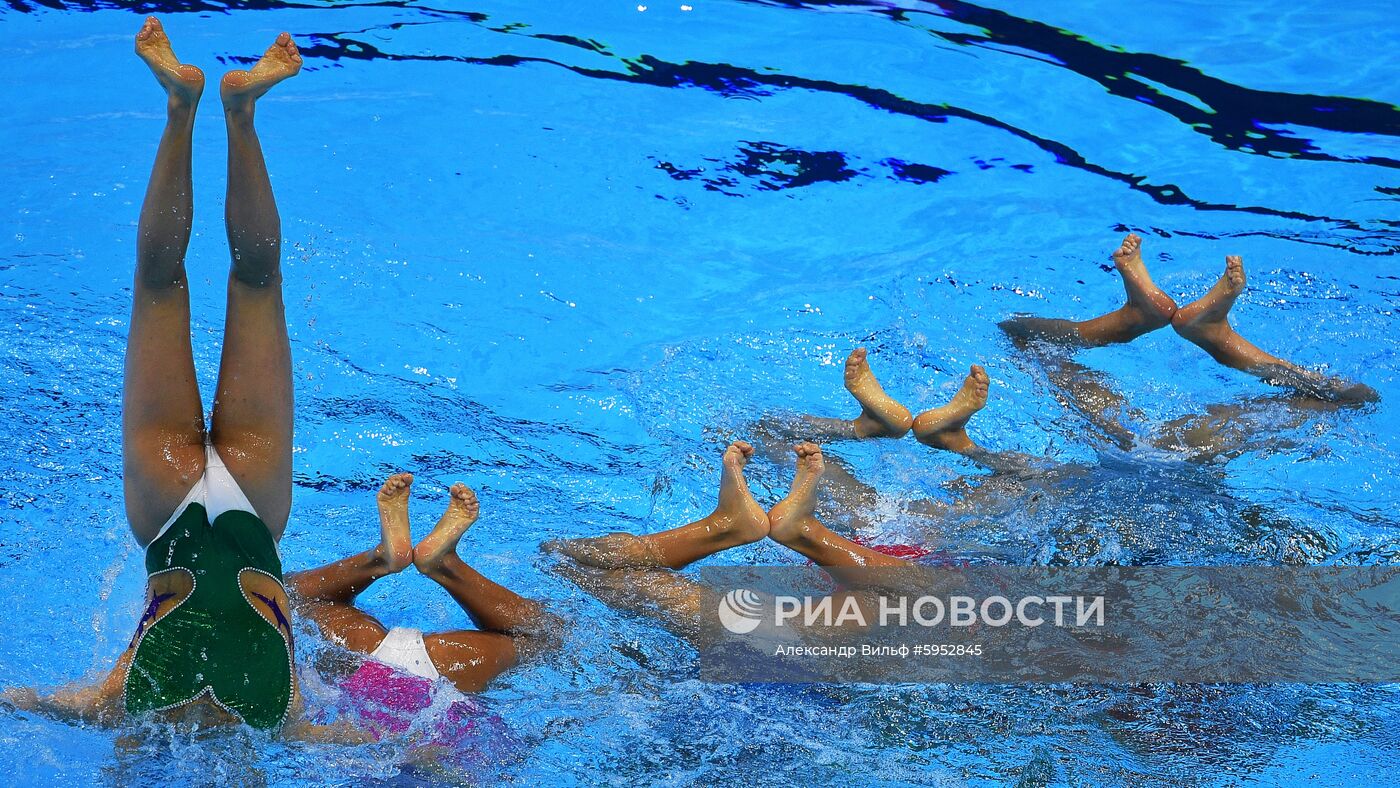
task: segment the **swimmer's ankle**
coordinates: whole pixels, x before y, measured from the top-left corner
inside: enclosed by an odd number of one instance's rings
[[[198,105],[198,97],[193,98],[172,94],[167,97],[167,121],[171,124],[193,124]]]
[[[963,428],[947,430],[916,433],[916,440],[928,446],[966,456],[970,456],[986,451],[973,441]]]
[[[248,131],[254,129],[255,111],[255,102],[248,101],[231,104],[227,102],[224,105],[224,114],[227,125],[238,131]]]
[[[416,569],[422,574],[432,579],[456,577],[460,574],[460,570],[468,566],[455,551],[445,551],[434,556],[430,559],[420,560],[416,558],[413,563]]]
[[[405,552],[401,551],[397,554],[389,547],[381,543],[370,551],[373,556],[371,563],[377,571],[381,571],[385,574],[394,574],[402,571],[414,563],[412,549],[410,548]]]
[[[760,541],[768,535],[768,514],[755,504],[752,511],[730,513],[718,510],[705,517],[702,521],[708,529],[714,542],[724,550]],[[664,560],[660,547],[650,534],[639,537],[651,556],[660,563],[670,565]]]
[[[364,565],[371,571],[380,576],[391,574],[401,571],[404,567],[399,565],[396,569],[394,559],[382,544],[374,547],[362,554]]]

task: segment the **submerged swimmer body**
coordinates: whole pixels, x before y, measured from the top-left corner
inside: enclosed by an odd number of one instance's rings
[[[484,691],[490,681],[519,662],[558,647],[563,624],[537,602],[519,596],[481,575],[458,556],[458,544],[479,516],[480,505],[474,491],[459,483],[451,486],[448,505],[430,534],[414,545],[411,540],[408,504],[414,476],[398,472],[387,479],[376,496],[381,531],[379,545],[369,550],[287,578],[296,612],[314,623],[326,639],[360,656],[336,683],[350,716],[341,719],[368,738],[410,736],[419,758],[442,763],[459,761],[467,751],[478,754],[510,740],[501,723],[470,698],[450,694],[444,703],[438,690],[443,679],[463,693]],[[355,597],[375,582],[412,566],[441,586],[468,615],[478,629],[428,633],[405,627],[387,628],[372,615],[354,606]],[[354,735],[341,735],[343,741],[357,741]]]

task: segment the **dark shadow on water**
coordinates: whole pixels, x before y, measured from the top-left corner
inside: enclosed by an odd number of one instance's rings
[[[1340,156],[1329,154],[1298,132],[1298,128],[1316,128],[1346,134],[1400,136],[1400,108],[1374,100],[1253,90],[1210,76],[1181,61],[1154,54],[1129,52],[1105,46],[1054,26],[956,0],[940,2],[927,11],[856,2],[799,3],[750,0],[761,4],[795,8],[863,8],[905,24],[920,15],[944,16],[985,31],[980,34],[928,31],[953,45],[989,49],[1048,62],[1100,83],[1110,94],[1152,106],[1231,151],[1280,158],[1355,162],[1391,169],[1400,168],[1400,161],[1382,156]],[[1152,184],[1139,174],[1117,171],[1092,162],[1068,145],[963,107],[915,101],[881,88],[792,75],[722,63],[668,62],[649,55],[619,59],[601,42],[566,35],[525,32],[529,27],[516,23],[492,23],[485,13],[426,7],[392,0],[328,6],[316,3],[254,2],[76,2],[8,0],[13,11],[126,9],[142,13],[230,12],[255,10],[392,8],[415,12],[430,21],[459,20],[502,33],[539,39],[617,59],[621,71],[584,67],[549,58],[506,55],[403,54],[385,51],[356,33],[292,31],[306,43],[300,50],[307,60],[417,61],[512,67],[536,64],[557,66],[583,77],[670,88],[698,88],[729,97],[761,97],[783,90],[803,90],[849,97],[877,110],[938,123],[961,119],[1006,132],[1046,152],[1058,163],[1119,183],[1163,205],[1179,205],[1202,211],[1236,212],[1311,222],[1326,222],[1353,232],[1365,232],[1366,226],[1400,227],[1400,221],[1381,219],[1357,220],[1278,208],[1215,202],[1186,195],[1176,184]],[[1391,255],[1400,248],[1362,250],[1352,243],[1338,245],[1356,253]],[[738,172],[747,164],[743,157],[730,165]],[[1166,91],[1192,96],[1196,101],[1186,101]],[[414,23],[396,22],[389,29]],[[237,63],[252,58],[227,58]]]

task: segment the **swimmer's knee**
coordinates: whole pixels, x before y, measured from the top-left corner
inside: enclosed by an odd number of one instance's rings
[[[1019,315],[1002,321],[997,325],[1013,342],[1018,349],[1026,350],[1036,343],[1069,344],[1079,344],[1084,341],[1073,322],[1055,318],[1046,318],[1029,315]]]
[[[423,638],[424,650],[429,660],[440,675],[450,681],[461,692],[472,693],[484,691],[493,679],[512,668],[521,661],[518,639],[498,633],[471,632],[469,637],[478,637],[484,634],[497,636],[501,643],[509,643],[507,647],[494,647],[482,642],[464,641],[461,632],[426,633]]]
[[[294,593],[289,597],[296,613],[314,623],[324,638],[348,650],[363,654],[372,654],[387,638],[388,630],[373,617],[349,606],[324,600],[308,599]]]
[[[1014,338],[1028,338],[1029,332],[1026,325],[1026,316],[1016,316],[997,323],[998,328],[1008,335]]]
[[[541,607],[529,632],[513,635],[517,661],[522,662],[562,651],[566,624],[563,618],[546,610]]]
[[[183,262],[172,265],[161,259],[146,260],[138,258],[135,279],[135,285],[140,297],[151,298],[183,308],[188,296],[188,278]],[[177,297],[177,301],[162,300],[170,296]]]
[[[284,586],[287,593],[289,603],[297,614],[308,618],[312,617],[316,604],[326,604],[309,593],[312,575],[314,570],[304,570],[296,572],[286,573],[284,577]]]
[[[236,285],[243,289],[258,292],[280,293],[283,280],[278,259],[278,252],[270,255],[245,252],[242,257],[251,259],[235,260],[230,269],[229,282],[231,287]]]
[[[1372,404],[1380,401],[1379,392],[1370,386],[1362,383],[1348,385],[1344,384],[1337,394],[1337,398],[1340,403],[1352,405]]]

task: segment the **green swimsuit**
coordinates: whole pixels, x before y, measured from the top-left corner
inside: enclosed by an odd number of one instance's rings
[[[126,712],[135,715],[179,707],[207,694],[215,702],[257,729],[278,729],[286,721],[292,697],[292,653],[290,625],[278,599],[256,596],[271,609],[278,623],[269,623],[253,606],[253,592],[246,596],[238,581],[244,571],[258,571],[282,583],[281,563],[275,542],[263,522],[249,511],[230,509],[217,514],[211,524],[205,505],[193,499],[146,550],[146,567],[151,578],[166,571],[186,571],[195,582],[190,596],[154,624],[146,625],[167,595],[154,598],[136,633],[134,654],[123,686]]]

